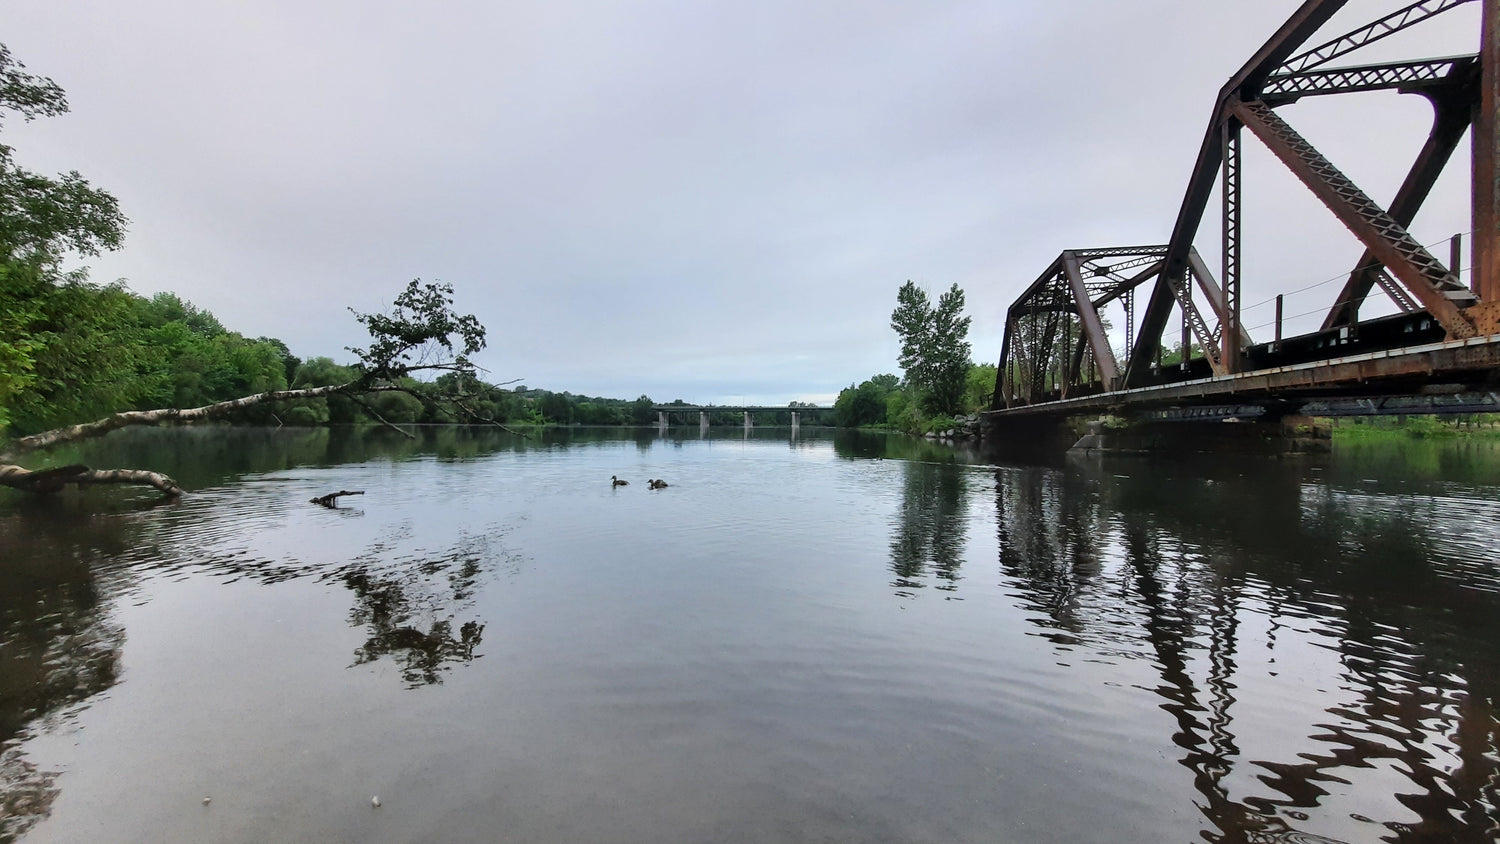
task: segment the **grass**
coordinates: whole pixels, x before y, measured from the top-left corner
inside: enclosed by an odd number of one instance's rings
[[[1445,419],[1432,416],[1414,416],[1402,418],[1380,417],[1367,421],[1340,420],[1333,429],[1334,440],[1353,442],[1406,439],[1440,439],[1464,437],[1500,438],[1500,420],[1487,415],[1467,415]]]

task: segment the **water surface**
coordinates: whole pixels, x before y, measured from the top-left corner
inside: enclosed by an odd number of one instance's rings
[[[0,499],[0,840],[51,841],[1166,841],[1493,841],[1500,837],[1500,544],[1500,450],[1481,442],[1343,448],[1328,462],[1106,460],[1021,468],[907,438],[779,429],[721,436],[573,431],[523,441],[500,432],[429,429],[414,443],[384,431],[205,429],[124,432],[86,449],[89,463],[166,470],[193,492],[165,505],[148,492],[99,490],[47,500]],[[330,511],[307,500],[335,489],[364,489]]]

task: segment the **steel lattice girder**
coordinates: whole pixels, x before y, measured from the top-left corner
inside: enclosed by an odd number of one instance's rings
[[[1266,105],[1260,102],[1231,104],[1233,113],[1259,136],[1277,157],[1298,176],[1403,284],[1444,327],[1452,337],[1462,338],[1474,336],[1474,327],[1448,295],[1448,291],[1463,290],[1449,270],[1411,237],[1404,227],[1371,200]]]
[[[1453,300],[1462,296],[1451,278],[1418,246],[1414,252],[1403,220],[1373,204],[1319,154],[1273,114],[1269,107],[1309,95],[1390,88],[1428,94],[1434,102],[1474,75],[1475,57],[1457,57],[1313,71],[1330,61],[1472,0],[1423,0],[1299,54],[1292,54],[1346,4],[1346,0],[1307,0],[1221,90],[1175,225],[1162,273],[1149,298],[1124,374],[1127,387],[1144,381],[1175,300],[1180,304],[1188,273],[1187,254],[1220,174],[1230,128],[1251,118],[1255,133],[1375,252],[1405,266],[1388,266],[1454,337],[1472,336],[1473,326]],[[1494,169],[1500,150],[1500,134],[1494,119],[1495,104],[1484,93],[1470,98],[1475,114],[1475,174],[1476,286],[1497,284],[1492,264],[1500,263],[1500,236],[1495,231],[1500,188]],[[1499,0],[1483,0],[1485,24],[1479,61],[1485,90],[1500,93],[1500,42]],[[1345,289],[1367,291],[1376,278],[1362,271]],[[1408,182],[1420,182],[1427,174],[1421,160]],[[1424,150],[1427,165],[1448,157]],[[1408,190],[1418,207],[1426,190]],[[1221,312],[1221,330],[1232,314]]]
[[[1378,284],[1404,310],[1420,302],[1452,337],[1473,336],[1474,324],[1463,308],[1476,300],[1451,272],[1416,243],[1406,230],[1471,120],[1474,128],[1474,287],[1480,301],[1500,300],[1500,177],[1500,125],[1495,114],[1500,95],[1500,0],[1485,0],[1480,54],[1325,69],[1321,65],[1473,0],[1422,0],[1302,53],[1295,52],[1347,4],[1347,0],[1307,0],[1221,89],[1168,244],[1164,247],[1123,247],[1065,252],[1012,307],[1005,349],[1010,349],[1011,328],[1047,314],[1046,343],[1055,343],[1057,318],[1079,317],[1155,278],[1123,375],[1125,387],[1138,386],[1151,366],[1172,309],[1183,312],[1185,343],[1190,335],[1202,346],[1216,374],[1234,369],[1240,351],[1225,336],[1240,335],[1240,349],[1250,342],[1238,324],[1238,171],[1236,134],[1246,125],[1366,244],[1366,250],[1326,322],[1354,321],[1360,301]],[[1432,133],[1388,212],[1378,206],[1271,110],[1302,97],[1377,90],[1424,94],[1434,103],[1436,116]],[[1227,183],[1224,212],[1225,288],[1221,292],[1191,245],[1210,196],[1222,177]],[[1214,308],[1219,322],[1211,331],[1193,304],[1191,285],[1196,282]],[[1147,269],[1132,277],[1124,273],[1141,266]],[[1405,286],[1405,291],[1388,276],[1386,268]]]
[[[1471,123],[1478,82],[1477,66],[1455,68],[1446,87],[1422,90],[1434,106],[1434,122],[1428,137],[1388,209],[1389,215],[1402,226],[1409,226],[1441,174]],[[1402,310],[1412,310],[1417,306],[1400,286],[1393,283],[1372,251],[1367,248],[1359,259],[1321,326],[1326,329],[1355,322],[1361,305],[1373,286],[1378,284]]]
[[[1440,59],[1411,61],[1274,75],[1267,80],[1261,99],[1269,105],[1278,106],[1294,102],[1302,97],[1384,90],[1396,90],[1406,93],[1416,93],[1427,89],[1447,87],[1459,79],[1476,74],[1479,68],[1479,56],[1474,54]]]
[[[1281,73],[1296,73],[1318,66],[1415,25],[1440,13],[1450,10],[1473,0],[1420,0],[1367,25],[1290,58],[1277,71]]]
[[[1117,387],[1120,370],[1097,309],[1154,279],[1160,271],[1166,245],[1144,246],[1064,250],[1009,308],[997,382],[997,408],[1002,398],[1008,406],[1017,398],[1012,387],[1019,381],[1032,401],[1040,395],[1047,374],[1060,370],[1060,388],[1065,392],[1084,383],[1083,364],[1085,357],[1091,358],[1106,386]],[[1208,296],[1219,295],[1211,277],[1198,278]],[[1072,344],[1075,317],[1080,342]],[[1089,285],[1091,279],[1103,279],[1108,283]],[[1201,261],[1194,250],[1191,257],[1201,267]]]
[[[1134,347],[1131,351],[1125,374],[1125,386],[1132,386],[1144,379],[1153,361],[1174,302],[1181,300],[1175,292],[1185,286],[1188,274],[1188,255],[1212,191],[1218,179],[1222,158],[1227,104],[1247,90],[1258,94],[1265,80],[1345,5],[1348,0],[1307,0],[1220,90],[1164,258],[1164,268],[1148,299]]]

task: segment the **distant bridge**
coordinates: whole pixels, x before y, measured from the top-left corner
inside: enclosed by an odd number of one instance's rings
[[[1306,45],[1349,0],[1307,0],[1221,89],[1169,241],[1160,245],[1075,249],[1063,251],[1009,309],[989,422],[1118,411],[1156,419],[1205,419],[1292,413],[1410,413],[1500,411],[1500,131],[1495,114],[1500,97],[1500,0],[1423,0],[1306,49]],[[1241,239],[1241,134],[1248,128],[1364,246],[1336,299],[1318,307],[1325,314],[1318,332],[1283,338],[1283,295],[1274,296],[1275,316],[1248,328],[1242,318]],[[1419,94],[1434,106],[1430,134],[1387,209],[1377,204],[1275,112],[1277,108],[1305,98],[1374,91]],[[1446,264],[1413,239],[1409,227],[1465,134],[1471,136],[1471,280],[1461,284],[1462,236],[1453,238]],[[1329,67],[1334,60],[1470,2],[1481,3],[1478,53]],[[1192,244],[1216,186],[1221,197],[1222,260],[1217,279]],[[1361,321],[1360,308],[1377,287],[1398,313]],[[1126,358],[1118,361],[1105,328],[1104,309],[1125,338]],[[1176,354],[1164,354],[1163,336],[1174,314],[1180,322]]]
[[[709,414],[721,412],[739,412],[743,414],[743,423],[745,428],[753,427],[752,414],[765,413],[791,413],[791,427],[796,428],[800,427],[800,412],[826,412],[832,408],[752,405],[727,405],[705,406],[675,405],[658,405],[651,408],[658,413],[658,425],[665,428],[668,423],[668,414],[679,413],[699,413],[699,428],[707,428],[709,424]]]

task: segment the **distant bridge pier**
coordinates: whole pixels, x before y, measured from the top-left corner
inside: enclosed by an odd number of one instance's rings
[[[750,405],[704,406],[681,404],[673,405],[652,405],[651,410],[657,413],[657,423],[665,431],[672,414],[698,413],[700,432],[706,437],[711,425],[711,416],[715,413],[727,414],[739,411],[742,415],[742,427],[747,433],[755,429],[754,414],[785,414],[790,417],[790,422],[793,432],[799,431],[804,410],[815,412],[826,410],[812,405],[803,405],[791,404],[784,406]],[[778,415],[773,417],[770,424],[774,426],[776,419],[785,418]]]

